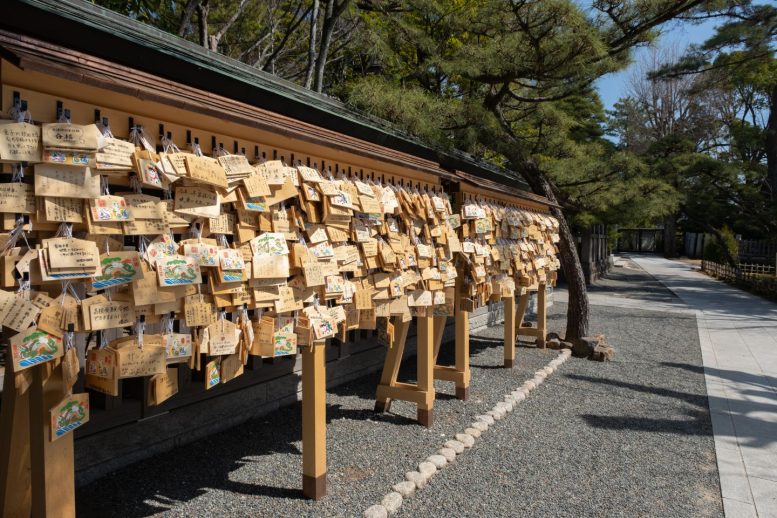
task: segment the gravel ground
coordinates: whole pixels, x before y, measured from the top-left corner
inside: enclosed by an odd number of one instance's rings
[[[400,401],[393,402],[390,414],[376,415],[373,411],[379,372],[333,389],[327,396],[328,484],[329,496],[318,502],[304,500],[301,493],[301,405],[293,405],[261,418],[128,467],[78,490],[77,497],[78,516],[104,517],[108,508],[112,516],[134,517],[155,515],[174,516],[361,516],[362,511],[376,503],[423,460],[438,450],[444,442],[465,429],[477,415],[485,412],[556,356],[556,351],[522,350],[516,367],[510,371],[502,368],[503,356],[502,341],[471,337],[472,378],[469,402],[460,402],[453,397],[454,385],[437,381],[433,428],[428,430],[416,423],[415,405]],[[415,358],[406,360],[399,379],[414,379]],[[452,362],[452,344],[447,344],[441,352],[440,362]]]
[[[723,516],[695,319],[689,316],[592,306],[592,329],[605,333],[617,350],[616,361],[605,364],[575,359],[568,361],[511,414],[497,423],[455,464],[433,478],[429,486],[404,503],[399,516]],[[556,355],[555,351],[519,348],[515,369],[502,369],[502,326],[493,326],[471,338],[472,381],[469,402],[454,400],[452,384],[438,382],[433,426],[429,431],[415,423],[415,405],[395,401],[390,414],[379,416],[372,412],[377,373],[336,388],[328,396],[328,497],[318,502],[304,500],[301,493],[300,406],[296,404],[264,417],[131,466],[77,491],[78,516],[180,516],[360,516],[364,509],[379,502],[406,473],[510,392]],[[565,306],[555,303],[549,316],[549,330],[562,331]],[[399,378],[412,379],[416,364],[408,359]],[[444,348],[440,357],[451,359],[451,348]],[[645,275],[634,282],[651,283]]]
[[[590,328],[604,333],[617,352],[616,360],[605,364],[571,358],[511,414],[485,435],[452,469],[447,469],[432,479],[428,487],[403,505],[398,516],[641,516],[681,517],[723,516],[722,504],[695,318],[673,314],[594,306]],[[561,319],[557,312],[550,317],[551,327],[560,326]]]

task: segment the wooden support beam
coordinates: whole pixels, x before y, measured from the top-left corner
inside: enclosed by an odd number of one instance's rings
[[[430,316],[424,316],[422,317],[417,317],[417,371],[418,389],[426,394],[425,401],[418,404],[417,415],[418,421],[428,428],[432,426],[433,421],[434,383],[434,317]]]
[[[469,312],[461,310],[461,279],[457,278],[456,292],[454,304],[455,336],[455,367],[457,372],[461,373],[461,379],[456,381],[456,395],[457,399],[467,401],[471,376],[470,372],[469,355],[470,345]]]
[[[516,331],[516,312],[515,295],[507,297],[503,297],[504,315],[504,368],[511,368],[514,366],[516,350],[515,349],[517,332]]]
[[[325,368],[325,341],[316,341],[312,347],[305,347],[302,351],[302,427],[303,457],[303,495],[308,498],[317,500],[325,496],[327,491],[326,482],[327,467],[326,462],[326,391]]]
[[[54,441],[51,440],[50,410],[66,396],[69,390],[64,384],[61,363],[55,367],[50,362],[33,367],[33,382],[30,388],[30,443],[32,506],[31,517],[36,518],[64,518],[75,517],[75,495],[73,434],[69,433]]]
[[[518,306],[516,319],[517,323],[516,325],[518,333],[519,335],[523,327],[524,319],[526,310],[528,306],[529,296],[529,291],[524,288],[521,288],[521,293]]]
[[[0,410],[0,516],[7,517],[30,517],[31,507],[30,448],[29,419],[29,389],[20,394],[17,390],[15,384],[15,374],[6,366]]]
[[[536,343],[539,348],[545,348],[545,340],[547,332],[547,302],[546,298],[547,292],[547,287],[545,283],[540,283],[538,287],[537,316],[537,328],[538,334]]]
[[[436,365],[439,354],[442,342],[443,335],[447,320],[448,316],[434,316],[434,362]]]

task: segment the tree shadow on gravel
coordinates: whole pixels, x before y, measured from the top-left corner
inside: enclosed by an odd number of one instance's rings
[[[276,499],[304,499],[301,487],[286,487],[231,480],[235,472],[249,464],[267,462],[262,458],[276,454],[290,455],[301,457],[301,403],[296,403],[234,427],[131,465],[77,489],[78,517],[121,516],[125,518],[138,518],[154,515],[202,496],[213,490],[252,497],[268,497]],[[346,408],[339,404],[327,404],[327,424],[340,419],[381,422],[401,426],[419,426],[415,419],[392,413],[377,414],[370,408]],[[374,385],[362,378],[360,382],[350,382],[345,385],[344,395],[367,394],[374,400]]]
[[[214,490],[249,496],[263,496],[286,499],[304,499],[301,488],[266,485],[230,480],[231,475],[246,465],[262,461],[262,457],[277,454],[302,455],[296,443],[301,437],[300,404],[295,404],[272,413],[273,427],[266,419],[261,417],[131,465],[78,489],[76,501],[79,517],[121,516],[127,518],[145,517],[165,511],[177,504],[186,503]]]
[[[617,380],[570,374],[565,378],[585,382],[608,385],[616,389],[624,389],[661,397],[673,398],[693,406],[698,410],[689,409],[685,412],[692,420],[667,419],[638,416],[605,416],[590,414],[581,415],[588,425],[597,428],[617,430],[629,430],[679,434],[686,435],[713,435],[712,418],[709,409],[729,409],[729,401],[725,398],[703,394],[694,394],[660,387],[648,386]],[[773,400],[777,398],[772,386],[764,382],[764,378],[773,379],[767,376],[756,376],[718,369],[707,369],[717,376],[728,376],[739,383],[750,383],[755,389],[740,391],[753,399],[743,403],[731,410],[721,410],[722,415],[729,415],[736,420],[736,432],[732,426],[722,425],[716,434],[721,437],[732,437],[747,445],[755,447],[770,447],[777,443],[777,423],[760,418],[757,416],[773,413],[775,407],[773,403],[758,402],[757,399]],[[703,372],[703,368],[687,364],[674,364],[665,362],[661,364],[681,368],[697,373]]]
[[[701,374],[707,374],[713,377],[750,385],[760,388],[769,390],[772,397],[777,400],[777,392],[773,392],[777,387],[777,377],[766,375],[756,375],[739,371],[694,365],[683,363],[661,362],[661,365],[680,369]]]
[[[573,374],[566,374],[564,378],[592,383],[603,384],[619,388],[631,390],[664,397],[667,397],[680,400],[701,408],[706,408],[708,405],[708,399],[706,395],[698,394],[691,394],[670,389],[652,386],[647,386],[624,381]]]

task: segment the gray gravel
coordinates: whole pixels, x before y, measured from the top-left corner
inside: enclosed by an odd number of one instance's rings
[[[604,332],[617,350],[616,361],[606,364],[570,359],[540,387],[476,441],[475,446],[431,479],[428,486],[404,502],[398,516],[720,516],[722,508],[695,321],[685,316],[593,306],[592,330]],[[329,495],[319,503],[305,500],[301,496],[300,408],[299,404],[129,467],[77,491],[78,516],[360,516],[365,509],[380,502],[404,476],[502,398],[555,356],[557,352],[519,348],[515,369],[502,369],[502,326],[493,326],[472,338],[472,384],[468,403],[452,398],[453,384],[438,382],[434,425],[429,431],[415,423],[415,405],[395,401],[390,415],[378,416],[372,412],[378,373],[335,388],[328,396],[328,439]],[[562,331],[565,307],[556,303],[548,319],[551,330]],[[416,364],[409,359],[400,378],[412,379]],[[449,347],[441,355],[452,361]]]
[[[82,488],[77,493],[78,516],[104,517],[107,508],[112,516],[130,517],[155,515],[174,516],[360,516],[365,509],[380,502],[395,484],[404,480],[404,474],[417,468],[418,464],[471,424],[476,415],[484,413],[556,355],[555,351],[522,350],[517,366],[511,370],[501,368],[503,360],[502,341],[472,337],[471,342],[472,379],[469,402],[455,400],[453,383],[437,382],[433,427],[428,430],[416,423],[416,405],[399,401],[393,402],[390,414],[377,415],[372,411],[379,374],[370,375],[332,389],[327,397],[328,481],[329,496],[318,502],[303,500],[301,492],[301,405],[293,405],[264,417],[131,466]],[[414,379],[415,361],[408,358],[399,379]],[[453,361],[452,344],[446,344],[441,352],[441,363]]]
[[[398,516],[647,516],[675,517],[722,516],[723,511],[695,319],[689,316],[594,306],[591,329],[605,333],[609,343],[617,348],[616,361],[603,363],[571,359],[494,428],[451,468],[433,478],[426,489],[404,504]],[[550,317],[551,328],[562,324],[558,312]]]

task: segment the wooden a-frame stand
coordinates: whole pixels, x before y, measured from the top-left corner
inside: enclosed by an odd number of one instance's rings
[[[0,415],[0,515],[39,518],[64,517],[75,517],[75,495],[73,434],[69,433],[54,441],[50,440],[50,410],[66,396],[68,389],[64,383],[61,363],[57,361],[32,367],[32,385],[21,394],[16,387],[15,374],[7,371],[4,382],[2,408]]]
[[[388,348],[380,381],[377,389],[375,409],[376,413],[389,411],[392,399],[397,399],[417,403],[417,420],[426,427],[431,427],[433,420],[433,405],[435,396],[434,385],[434,361],[435,317],[431,316],[416,317],[417,325],[417,384],[398,382],[397,378],[405,347],[407,335],[411,320],[404,322],[401,317],[393,317],[395,336],[392,346]],[[442,337],[442,330],[438,336]]]
[[[517,336],[534,336],[537,347],[544,349],[547,326],[546,283],[539,283],[536,287],[522,288],[517,309],[514,296],[504,297],[504,368],[510,368],[514,367]],[[531,327],[523,325],[525,313],[528,306],[530,294],[537,292],[537,323]]]
[[[405,322],[399,317],[393,317],[395,336],[394,342],[387,352],[381,377],[377,390],[375,412],[385,412],[390,409],[391,401],[395,399],[417,403],[417,420],[427,428],[433,425],[433,405],[435,397],[434,379],[454,382],[456,387],[456,397],[461,400],[467,400],[471,376],[469,366],[469,313],[460,309],[459,297],[457,289],[454,314],[456,330],[455,353],[455,363],[451,366],[442,366],[436,365],[448,316],[432,316],[416,317],[417,325],[417,384],[396,381],[403,356],[410,321]]]

